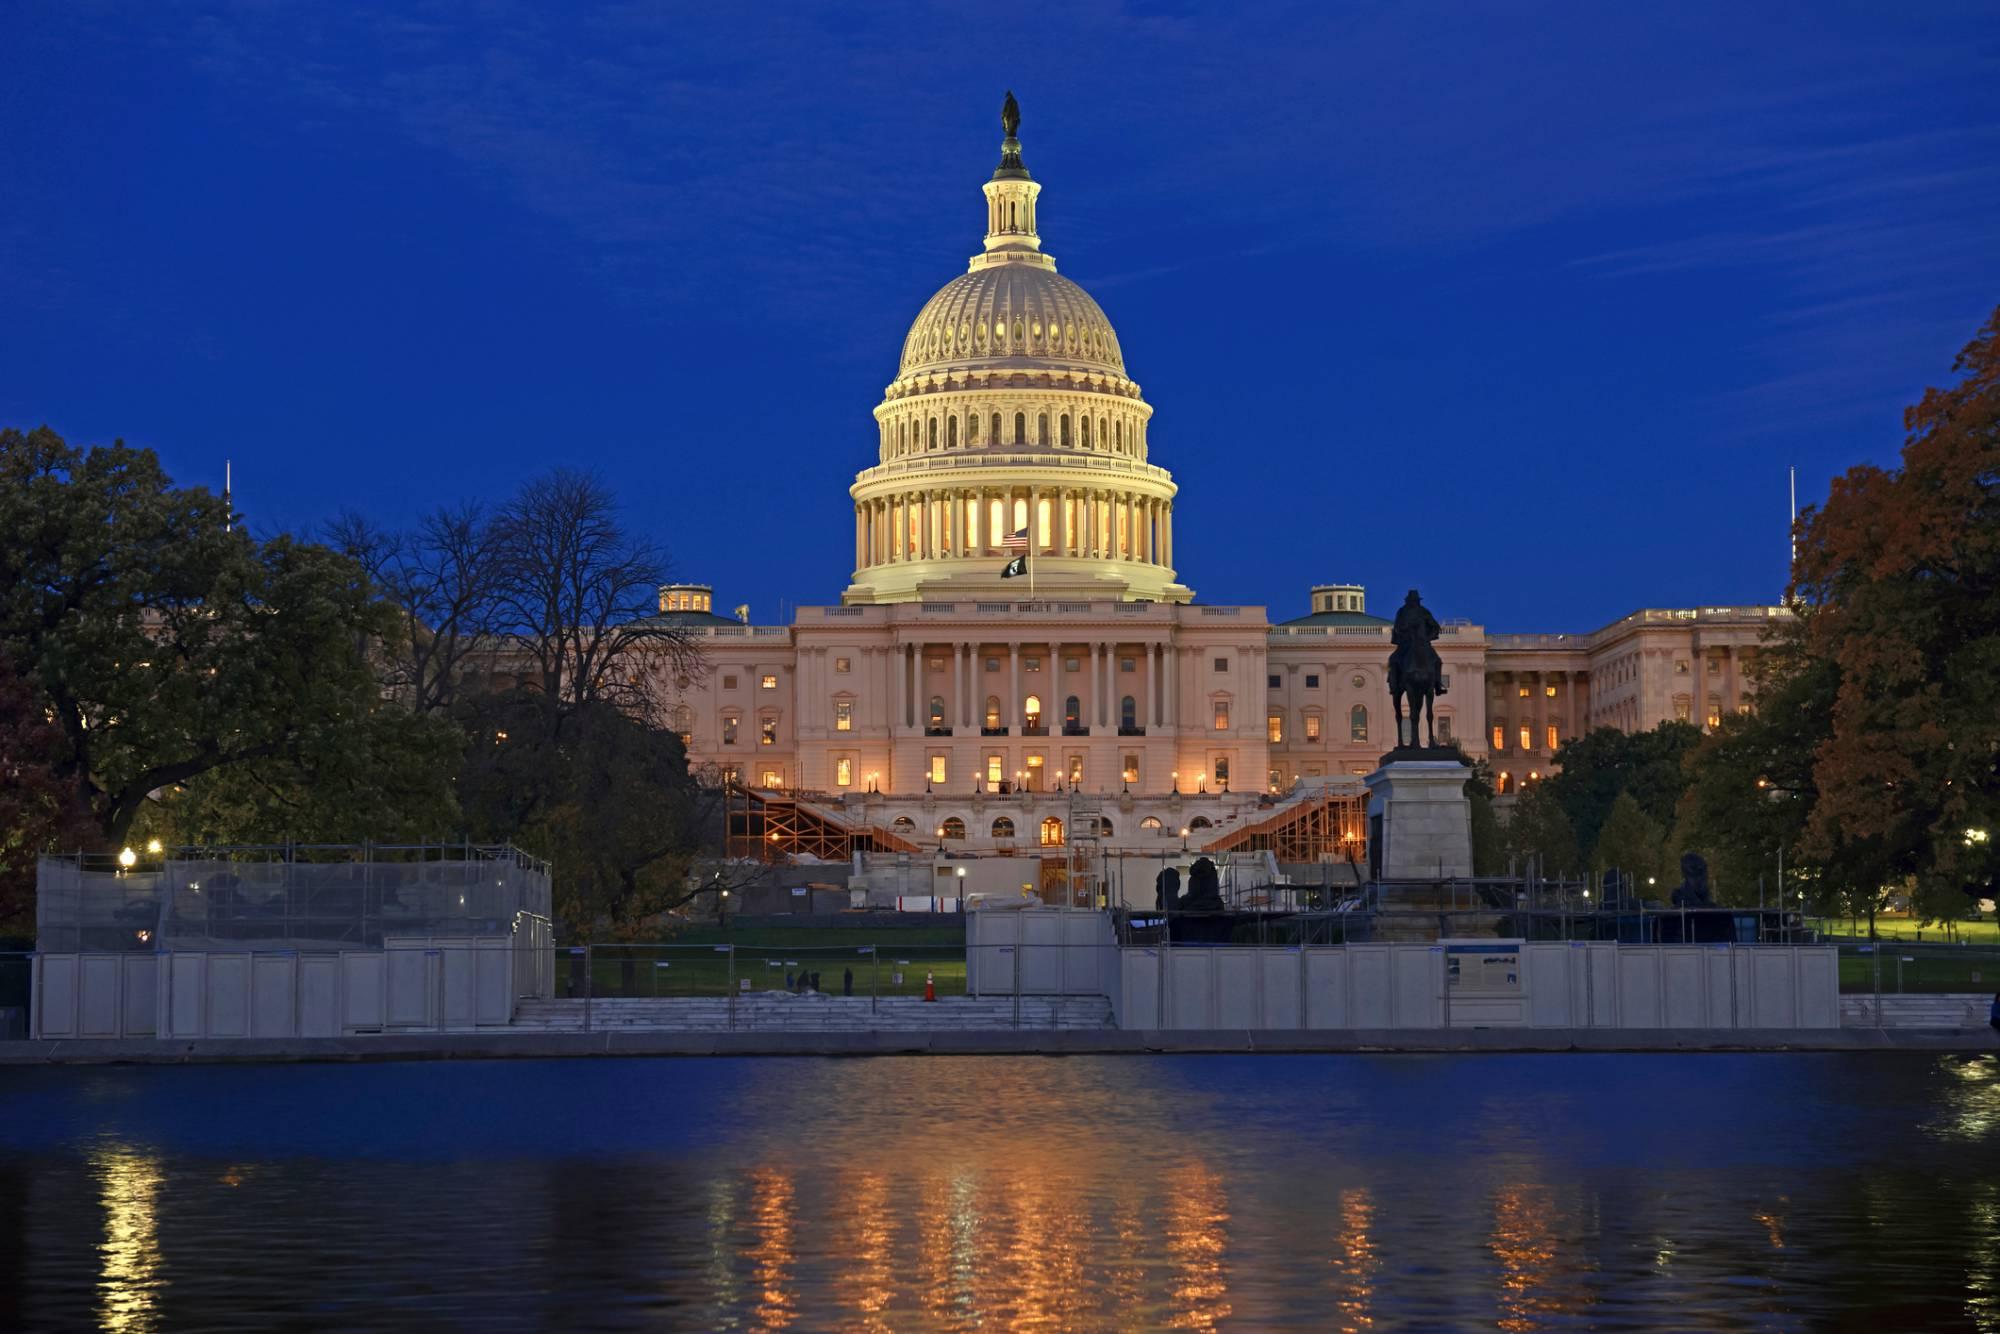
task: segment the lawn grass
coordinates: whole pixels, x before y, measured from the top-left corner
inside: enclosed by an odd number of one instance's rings
[[[2000,950],[1973,948],[1930,949],[1928,945],[1907,948],[1885,941],[1880,953],[1880,986],[1884,994],[1913,993],[1992,993],[2000,990]],[[1875,985],[1875,960],[1871,953],[1842,949],[1839,959],[1840,990],[1850,993],[1874,991]]]
[[[1877,936],[1885,939],[1945,943],[1954,943],[2000,945],[2000,922],[1988,919],[1964,920],[1952,923],[1949,934],[1943,923],[1933,922],[1926,924],[1906,915],[1885,915],[1876,917],[1875,928]],[[1843,918],[1810,918],[1810,925],[1829,937],[1867,939],[1869,930],[1867,919]]]
[[[593,995],[600,997],[633,996],[724,996],[747,979],[751,993],[784,989],[788,975],[819,971],[821,991],[841,995],[844,970],[852,969],[854,996],[921,996],[927,972],[934,976],[938,995],[964,995],[967,984],[964,946],[916,946],[893,942],[880,945],[878,952],[864,952],[862,945],[736,945],[733,977],[730,955],[712,945],[594,947],[592,962]],[[558,985],[567,986],[570,963],[559,957]]]

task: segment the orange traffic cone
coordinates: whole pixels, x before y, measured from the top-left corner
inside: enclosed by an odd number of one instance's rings
[[[934,982],[934,974],[927,970],[923,998],[925,1002],[935,1002],[937,998]]]

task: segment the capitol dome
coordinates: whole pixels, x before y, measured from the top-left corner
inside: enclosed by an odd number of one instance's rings
[[[1037,216],[1040,191],[1021,159],[1017,107],[1010,93],[1003,111],[1002,161],[985,185],[987,224],[982,251],[923,305],[903,342],[897,372],[876,409],[879,463],[860,472],[849,492],[855,504],[855,571],[843,600],[849,603],[940,601],[958,596],[1187,601],[1193,594],[1176,580],[1172,563],[1172,478],[1149,460],[1150,407],[1127,374],[1118,338],[1102,308],[1042,251]],[[1027,574],[1028,585],[998,582]],[[1019,553],[1026,568],[1003,557]]]
[[[1035,364],[1122,377],[1125,369],[1115,333],[1100,306],[1080,286],[1047,267],[1016,263],[982,265],[944,285],[922,308],[903,345],[900,369],[904,375],[951,371],[954,367],[1000,366],[1032,359]]]

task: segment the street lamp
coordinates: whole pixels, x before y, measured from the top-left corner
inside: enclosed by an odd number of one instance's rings
[[[136,864],[137,856],[133,849],[128,846],[121,850],[117,859],[120,867],[128,870]]]
[[[1185,826],[1181,828],[1180,833],[1183,843],[1183,851],[1185,854],[1188,850],[1188,840],[1190,833],[1190,828]]]
[[[148,840],[146,847],[147,854],[156,856],[161,854],[162,850],[162,845],[161,840],[156,837]]]

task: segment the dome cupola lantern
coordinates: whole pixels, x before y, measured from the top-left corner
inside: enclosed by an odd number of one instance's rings
[[[974,259],[973,269],[983,262],[1038,262],[1053,270],[1053,261],[1039,254],[1040,246],[1035,217],[1040,185],[1032,180],[1023,162],[1018,134],[1019,106],[1009,90],[1002,111],[1004,134],[1001,163],[983,189],[988,201],[988,225],[984,242],[985,254]]]

